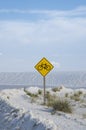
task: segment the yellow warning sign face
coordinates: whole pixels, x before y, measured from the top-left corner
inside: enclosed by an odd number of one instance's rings
[[[46,76],[54,67],[46,58],[42,58],[35,66],[35,68],[42,76]]]

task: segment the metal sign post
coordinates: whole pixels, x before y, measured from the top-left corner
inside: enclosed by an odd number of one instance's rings
[[[45,81],[45,76],[43,76],[43,80],[44,92],[44,106],[46,103],[46,91],[45,88],[46,90]]]
[[[46,92],[45,87],[46,89],[45,84],[45,77],[54,67],[46,58],[42,58],[35,66],[35,69],[43,76],[43,80],[44,92],[44,105],[46,102],[46,98],[45,95],[46,97]]]

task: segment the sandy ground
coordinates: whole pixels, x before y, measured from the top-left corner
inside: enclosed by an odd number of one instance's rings
[[[25,88],[19,89],[9,89],[1,90],[0,93],[0,130],[77,130],[86,130],[86,89],[80,89],[74,90],[63,87],[61,87],[58,91],[54,92],[51,88],[49,88],[45,91],[48,91],[52,95],[56,95],[57,97],[66,99],[69,101],[70,101],[73,111],[72,113],[65,113],[60,111],[56,111],[54,114],[52,107],[48,107],[44,105],[42,105],[43,103],[43,94],[37,96],[39,97],[35,98],[34,98],[26,94],[25,90],[31,93],[36,94],[40,88],[36,87],[30,87],[30,88],[23,89]],[[79,98],[79,100],[76,100],[70,97],[76,93],[80,93]],[[43,91],[42,88],[41,91]]]

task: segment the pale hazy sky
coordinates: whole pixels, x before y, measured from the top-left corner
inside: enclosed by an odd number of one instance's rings
[[[20,72],[35,71],[34,67],[37,62],[43,57],[45,57],[55,66],[54,69],[56,71],[71,71],[75,70],[84,71],[86,70],[86,0],[70,0],[72,1],[66,0],[0,0],[0,72]]]

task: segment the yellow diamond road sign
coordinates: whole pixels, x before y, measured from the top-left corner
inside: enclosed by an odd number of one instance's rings
[[[35,66],[35,68],[42,76],[46,76],[54,67],[46,58],[42,58]]]

